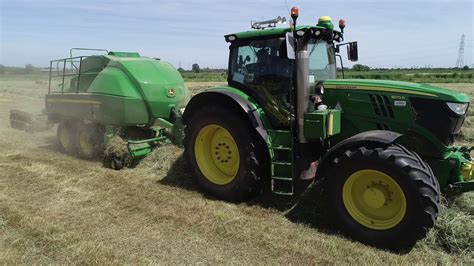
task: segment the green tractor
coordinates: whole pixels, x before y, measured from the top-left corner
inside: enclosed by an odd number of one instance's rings
[[[185,156],[197,184],[202,191],[217,198],[234,202],[244,201],[266,189],[277,195],[293,197],[296,193],[295,186],[310,181],[322,183],[329,216],[344,231],[357,240],[383,248],[400,249],[410,247],[433,227],[439,212],[441,192],[451,195],[473,190],[471,148],[452,146],[455,136],[460,132],[469,103],[467,95],[428,85],[389,81],[335,79],[337,75],[336,59],[341,48],[347,45],[348,59],[357,60],[357,42],[343,43],[344,20],[339,23],[340,31],[335,30],[330,17],[321,17],[316,25],[296,25],[299,10],[292,8],[292,27],[282,28],[273,27],[279,20],[254,23],[253,30],[226,35],[225,39],[229,44],[228,85],[210,88],[191,98],[179,72],[168,63],[158,59],[143,57],[136,53],[107,52],[103,55],[67,58],[51,62],[51,69],[61,69],[57,75],[62,81],[46,95],[46,111],[50,121],[58,123],[58,141],[65,151],[90,158],[102,152],[115,136],[125,142],[125,153],[112,152],[106,153],[106,163],[116,169],[139,159],[167,140],[183,147]]]

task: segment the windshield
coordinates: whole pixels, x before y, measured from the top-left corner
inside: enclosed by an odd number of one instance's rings
[[[311,85],[319,81],[324,81],[328,79],[336,79],[336,72],[335,53],[333,45],[321,40],[317,41],[313,39],[308,41],[308,51],[310,52],[309,61],[309,80]]]

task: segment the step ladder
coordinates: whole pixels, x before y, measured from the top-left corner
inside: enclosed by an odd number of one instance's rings
[[[293,161],[293,137],[290,131],[286,130],[269,130],[268,132],[271,139],[271,145],[268,144],[271,160],[271,192],[279,195],[292,196],[294,193],[294,181],[293,174],[294,176]]]

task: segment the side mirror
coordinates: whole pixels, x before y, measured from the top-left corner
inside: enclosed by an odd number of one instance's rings
[[[353,62],[358,61],[358,49],[357,42],[350,42],[349,45],[347,49],[348,55],[348,60],[353,61]]]
[[[288,59],[292,59],[294,60],[296,56],[295,57],[296,52],[295,54],[294,39],[294,37],[292,32],[288,32],[286,35],[286,47],[287,57]]]

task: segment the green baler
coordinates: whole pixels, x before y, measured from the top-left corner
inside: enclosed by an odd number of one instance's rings
[[[126,152],[106,152],[106,163],[118,170],[124,163],[145,155],[160,143],[168,139],[185,148],[184,153],[199,189],[217,198],[237,202],[245,200],[267,189],[279,196],[294,196],[297,183],[308,184],[308,178],[323,183],[328,213],[341,228],[356,239],[372,245],[397,250],[411,247],[433,227],[439,211],[441,191],[450,194],[473,190],[471,148],[451,146],[463,123],[469,102],[466,95],[430,86],[403,82],[360,80],[336,80],[336,57],[340,46],[349,44],[348,59],[357,61],[357,46],[355,42],[342,44],[344,21],[340,21],[340,31],[335,31],[330,17],[321,17],[316,25],[300,26],[296,24],[298,9],[292,9],[293,28],[266,28],[261,25],[275,26],[278,20],[257,23],[254,30],[225,35],[230,47],[228,85],[208,89],[191,98],[181,76],[170,64],[160,60],[142,57],[135,53],[121,53],[111,52],[106,55],[70,58],[52,61],[50,65],[63,66],[58,76],[62,80],[57,87],[51,86],[46,99],[46,109],[50,120],[58,123],[58,141],[66,152],[77,152],[85,157],[94,157],[117,136],[126,142]]]
[[[171,112],[185,107],[190,95],[179,72],[169,63],[156,59],[141,57],[136,53],[119,53],[111,52],[107,55],[63,59],[55,62],[66,62],[76,59],[80,61],[80,68],[71,80],[68,84],[61,84],[56,88],[51,88],[46,98],[46,105],[48,113],[59,116],[63,114],[67,117],[91,120],[95,122],[119,126],[153,125],[156,119],[170,117]]]
[[[102,151],[102,134],[105,134],[107,143],[108,136],[119,135],[129,140],[130,153],[138,158],[151,150],[149,145],[164,139],[164,135],[156,136],[154,126],[159,125],[172,127],[173,120],[190,99],[190,95],[179,72],[171,64],[158,59],[142,57],[137,53],[111,52],[105,55],[81,56],[51,61],[51,69],[58,65],[62,67],[58,74],[52,72],[50,80],[59,77],[60,83],[55,85],[50,82],[49,91],[45,98],[46,104],[46,110],[50,121],[59,123],[58,138],[65,151],[72,152],[77,152],[84,157],[93,157]],[[75,138],[71,132],[80,132]]]

